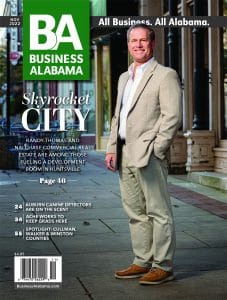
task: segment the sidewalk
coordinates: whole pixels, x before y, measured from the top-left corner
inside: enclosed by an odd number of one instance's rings
[[[53,174],[25,173],[14,171],[0,172],[0,299],[4,300],[19,299],[68,299],[83,300],[87,299],[108,300],[157,300],[162,299],[175,300],[180,299],[189,300],[212,299],[216,300],[227,299],[227,194],[213,189],[182,180],[178,177],[169,176],[169,186],[176,223],[177,239],[177,246],[175,264],[175,272],[176,280],[159,286],[140,286],[137,279],[127,280],[115,279],[113,275],[116,269],[127,267],[132,261],[131,245],[127,218],[122,208],[119,190],[117,174],[107,171],[104,166],[104,155],[93,151],[89,156],[89,161],[81,173]],[[21,238],[15,238],[13,234],[18,225],[14,223],[14,205],[22,202],[57,202],[70,202],[75,201],[92,203],[92,208],[78,208],[67,212],[67,218],[70,226],[76,226],[78,230],[74,237],[54,237],[52,241],[26,241]],[[27,255],[63,255],[63,288],[58,290],[22,290],[14,289],[13,278],[13,258],[15,252],[23,252]],[[64,185],[56,184],[52,186],[42,185],[38,182],[40,177],[51,178],[66,177],[68,183]]]

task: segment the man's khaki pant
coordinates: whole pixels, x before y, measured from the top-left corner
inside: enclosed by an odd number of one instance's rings
[[[120,169],[120,186],[123,206],[129,218],[129,224],[131,235],[132,245],[135,258],[133,263],[143,267],[157,267],[171,272],[173,265],[173,258],[175,250],[175,232],[170,198],[167,189],[167,165],[166,161],[161,161],[152,154],[148,166],[141,168],[130,167],[125,151],[125,146],[122,147],[122,159]]]

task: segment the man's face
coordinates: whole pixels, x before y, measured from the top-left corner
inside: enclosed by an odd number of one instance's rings
[[[129,51],[134,60],[135,64],[138,65],[142,64],[146,62],[153,56],[154,42],[155,41],[151,41],[149,36],[149,32],[147,29],[138,27],[131,30],[129,37],[128,46]]]

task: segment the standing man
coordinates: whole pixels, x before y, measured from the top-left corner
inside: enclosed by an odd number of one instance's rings
[[[181,122],[181,92],[177,73],[172,69],[160,65],[153,56],[153,52],[155,41],[155,33],[149,26],[142,24],[137,24],[130,27],[127,33],[128,49],[134,61],[127,71],[120,76],[118,86],[118,94],[115,112],[112,120],[111,131],[107,147],[107,152],[105,160],[107,168],[113,171],[119,169],[120,185],[123,206],[128,216],[133,250],[135,257],[132,265],[126,269],[115,272],[115,277],[124,279],[140,277],[139,284],[159,284],[174,279],[173,272],[173,260],[175,249],[175,232],[170,199],[167,189],[167,169],[166,154]]]

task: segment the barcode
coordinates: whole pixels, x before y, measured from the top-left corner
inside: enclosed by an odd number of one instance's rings
[[[60,256],[14,256],[14,282],[62,282],[62,257]]]

